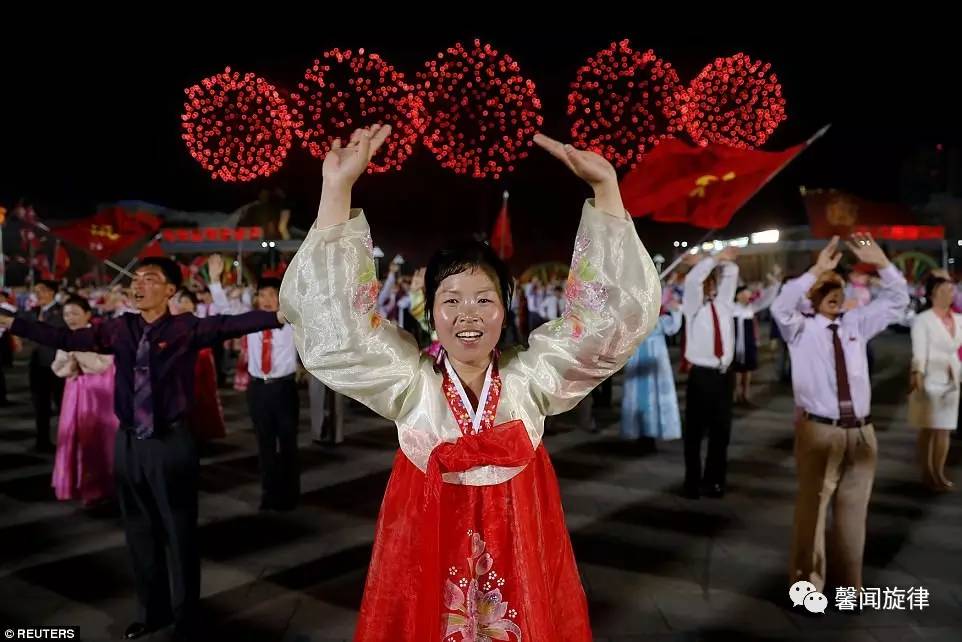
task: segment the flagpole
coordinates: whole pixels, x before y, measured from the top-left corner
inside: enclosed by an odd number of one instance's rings
[[[499,256],[504,258],[505,252],[505,247],[506,235],[503,231],[500,235],[500,247]],[[503,193],[502,211],[507,207],[507,203],[509,198],[509,194],[508,190],[504,190]],[[500,223],[500,212],[498,218],[498,223]]]
[[[805,143],[805,147],[796,154],[787,159],[773,172],[750,194],[735,208],[735,213],[749,201],[791,162],[803,151],[809,147],[812,143],[822,137],[831,127],[831,122],[821,128],[810,137]],[[663,279],[678,266],[685,256],[691,251],[680,254],[660,275],[659,278]],[[694,247],[698,248],[711,236],[727,228],[727,224],[724,228],[712,228],[696,243]]]
[[[138,260],[136,256],[131,259],[125,267],[119,270],[108,286],[111,287],[117,283],[125,275],[130,275],[129,271]]]

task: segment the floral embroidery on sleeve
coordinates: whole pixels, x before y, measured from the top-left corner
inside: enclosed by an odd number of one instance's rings
[[[380,287],[377,277],[375,264],[373,260],[373,242],[369,232],[364,238],[364,247],[368,250],[361,259],[362,265],[352,297],[352,305],[355,312],[359,317],[371,312],[375,307]],[[372,319],[372,327],[375,327]]]
[[[485,552],[485,543],[478,532],[468,531],[471,541],[471,556],[467,559],[468,573],[473,579],[461,578],[458,585],[448,579],[445,583],[443,597],[445,606],[450,612],[443,615],[445,627],[443,639],[455,642],[459,633],[461,642],[486,642],[510,640],[508,633],[513,633],[517,642],[521,641],[521,629],[511,618],[517,618],[517,611],[508,607],[508,602],[503,600],[501,589],[506,583],[493,569],[494,559],[490,553]],[[453,576],[457,573],[457,567],[451,567],[448,573]]]
[[[608,299],[608,289],[597,279],[599,274],[585,254],[592,241],[584,234],[580,232],[576,239],[574,251],[567,281],[565,295],[565,310],[561,317],[552,322],[552,330],[560,332],[564,323],[569,320],[572,322],[572,337],[579,340],[584,334],[586,322],[598,316],[604,308]]]

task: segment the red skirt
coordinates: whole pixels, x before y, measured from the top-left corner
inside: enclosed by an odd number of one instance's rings
[[[543,445],[534,450],[521,421],[514,421],[435,449],[426,475],[413,465],[401,451],[397,453],[377,523],[375,542],[354,642],[396,642],[524,640],[535,642],[591,642],[592,638],[584,594],[565,523],[556,475]],[[440,473],[466,470],[481,465],[519,465],[527,462],[526,469],[505,483],[486,486],[470,486],[442,483]]]
[[[207,347],[198,352],[195,364],[195,379],[194,386],[195,394],[189,414],[189,424],[194,437],[199,441],[206,441],[226,437],[226,429],[222,406],[219,397],[215,364],[212,350]]]

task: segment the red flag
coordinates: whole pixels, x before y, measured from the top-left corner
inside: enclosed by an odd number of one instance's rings
[[[704,147],[694,147],[676,139],[669,139],[662,142],[637,166],[621,180],[621,192],[626,208],[636,216],[653,215],[653,219],[660,222],[684,223],[708,229],[724,228],[738,209],[746,202],[773,176],[808,145],[811,141],[778,152],[738,149],[718,144],[710,144]]]
[[[503,201],[502,206],[495,223],[491,236],[490,245],[502,260],[510,259],[513,255],[513,242],[508,211],[508,192],[506,191],[503,196]]]
[[[155,233],[162,222],[155,215],[144,212],[129,213],[121,207],[111,206],[100,210],[94,215],[71,224],[53,229],[52,234],[104,260],[108,259],[132,245],[147,235]]]
[[[50,263],[46,254],[41,253],[34,256],[32,260],[32,267],[36,276],[43,280],[52,280],[54,276],[50,268]]]
[[[56,245],[54,255],[54,274],[56,279],[60,279],[67,275],[66,274],[71,264],[69,253],[63,244],[58,242]]]
[[[158,240],[153,238],[138,254],[138,259],[142,259],[150,257],[164,257],[168,255],[162,248]]]

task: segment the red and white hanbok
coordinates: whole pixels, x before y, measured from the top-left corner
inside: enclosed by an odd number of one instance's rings
[[[377,285],[370,232],[364,214],[355,210],[347,223],[311,231],[287,271],[281,291],[281,308],[294,327],[296,343],[304,366],[325,385],[364,404],[397,424],[400,445],[380,512],[355,642],[490,642],[494,640],[545,642],[588,642],[592,639],[585,597],[565,524],[557,478],[542,442],[544,418],[571,409],[599,383],[622,367],[659,318],[660,287],[657,273],[630,220],[600,212],[589,202],[584,208],[568,281],[564,316],[535,330],[529,338],[530,347],[493,355],[480,400],[473,400],[442,352],[436,359],[421,354],[413,338],[375,313]]]

